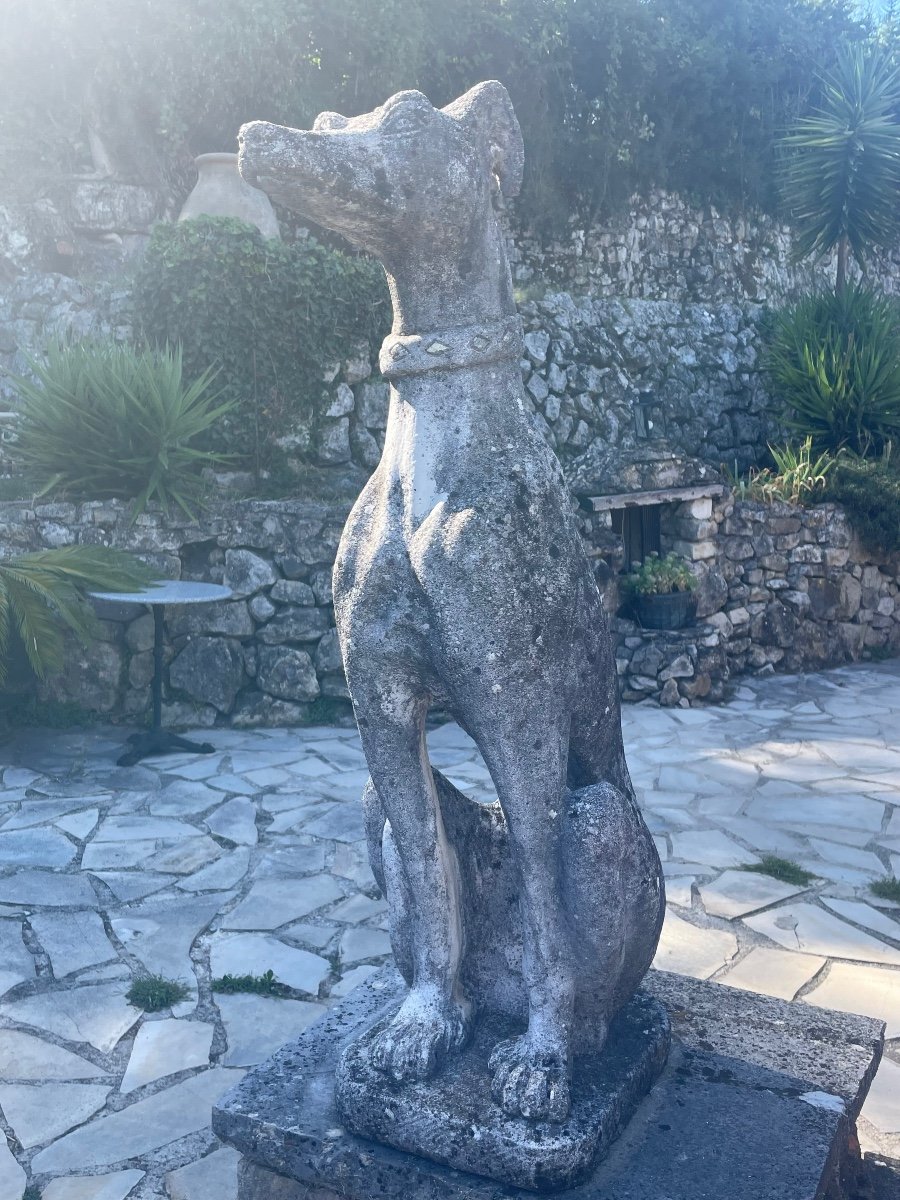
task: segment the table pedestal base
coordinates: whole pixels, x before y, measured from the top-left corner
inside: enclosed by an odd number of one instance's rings
[[[129,736],[127,740],[131,747],[117,761],[117,765],[125,767],[132,766],[147,757],[163,755],[184,751],[202,754],[215,753],[215,747],[208,742],[198,743],[163,729],[154,728],[149,730],[139,731]]]

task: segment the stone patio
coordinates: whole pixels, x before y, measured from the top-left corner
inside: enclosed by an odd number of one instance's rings
[[[218,1145],[207,1124],[210,1105],[247,1067],[260,1061],[375,969],[389,951],[384,908],[367,865],[359,800],[367,774],[355,730],[319,727],[297,730],[205,731],[219,751],[208,757],[174,756],[125,770],[114,766],[123,731],[24,731],[0,750],[0,1103],[9,1150],[0,1145],[0,1197],[17,1200],[29,1183],[47,1200],[234,1200],[236,1155]],[[703,709],[626,706],[623,719],[629,762],[666,869],[670,908],[656,966],[779,997],[875,1016],[887,1021],[888,1049],[859,1123],[864,1147],[900,1159],[900,905],[872,897],[871,881],[900,871],[900,663],[883,663],[807,677],[770,677],[743,684],[725,706]],[[433,760],[463,791],[490,796],[491,781],[471,741],[453,725],[430,734]],[[183,980],[191,994],[170,1011],[146,1015],[124,1000],[132,978],[152,973]],[[212,994],[212,977],[271,971],[293,990],[291,998]],[[807,889],[737,869],[768,853],[793,860],[817,876]]]

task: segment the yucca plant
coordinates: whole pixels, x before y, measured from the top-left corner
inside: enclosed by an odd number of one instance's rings
[[[836,291],[840,292],[845,288],[850,255],[863,267],[873,246],[888,244],[898,232],[898,190],[900,186],[900,125],[896,116],[900,105],[900,72],[885,52],[853,46],[843,51],[833,72],[821,77],[823,96],[820,107],[811,115],[800,119],[782,140],[781,188],[796,232],[795,254],[800,258],[810,254],[821,255],[837,249]]]
[[[862,284],[850,283],[840,292],[811,295],[777,313],[764,361],[774,398],[783,406],[785,423],[805,437],[810,437],[817,452],[848,450],[864,456],[879,452],[900,434],[900,309],[894,299],[874,293]]]
[[[0,683],[6,678],[11,637],[16,637],[21,643],[33,671],[40,679],[61,668],[64,661],[64,631],[69,629],[83,642],[87,642],[96,630],[96,616],[85,593],[92,591],[135,591],[147,586],[152,578],[149,569],[125,553],[102,547],[69,546],[36,552],[0,561]]]
[[[16,451],[28,473],[48,481],[39,494],[54,491],[97,498],[116,497],[134,500],[133,515],[137,516],[151,499],[159,501],[167,510],[176,506],[192,517],[201,489],[200,469],[225,461],[222,456],[198,447],[196,442],[232,405],[218,403],[212,387],[215,372],[209,370],[189,384],[183,380],[181,348],[141,351],[111,342],[87,342],[49,348],[45,360],[29,360],[33,378],[18,377],[12,380],[18,394],[21,421]]]

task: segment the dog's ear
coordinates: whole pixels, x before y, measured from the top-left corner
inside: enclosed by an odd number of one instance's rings
[[[342,129],[348,124],[347,118],[337,113],[329,111],[325,111],[317,115],[311,129],[315,132],[327,132]]]
[[[507,199],[517,195],[521,186],[524,163],[524,148],[521,130],[506,88],[498,81],[493,80],[480,83],[442,110],[471,129],[477,146],[485,151],[491,172],[497,178],[502,196]]]

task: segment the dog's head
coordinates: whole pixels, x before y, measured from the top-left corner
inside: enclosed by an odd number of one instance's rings
[[[443,109],[435,109],[420,91],[400,92],[370,113],[348,119],[335,113],[322,113],[308,132],[262,122],[247,123],[240,131],[240,169],[243,177],[279,202],[327,228],[340,233],[357,246],[384,259],[391,249],[422,241],[446,251],[466,240],[474,223],[487,219],[494,198],[515,196],[521,183],[524,156],[521,132],[506,90],[500,82],[490,81],[478,85]]]

